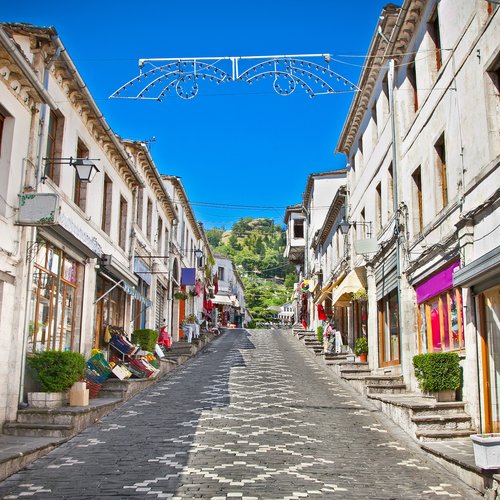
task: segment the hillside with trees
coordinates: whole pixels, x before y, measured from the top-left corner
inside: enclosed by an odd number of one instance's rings
[[[242,218],[234,224],[230,231],[223,228],[214,228],[206,231],[208,240],[215,251],[231,258],[242,279],[246,289],[246,295],[247,307],[256,323],[270,322],[275,311],[271,307],[279,306],[290,301],[295,276],[293,267],[283,258],[286,242],[285,230],[271,219],[263,218],[254,219],[250,218]]]

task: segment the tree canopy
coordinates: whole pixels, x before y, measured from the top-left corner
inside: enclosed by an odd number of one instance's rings
[[[295,276],[293,268],[283,256],[286,243],[286,234],[282,226],[274,223],[273,219],[261,218],[256,219],[248,218],[240,218],[228,232],[221,228],[215,228],[207,231],[207,238],[216,252],[229,256],[233,261],[245,285],[247,307],[256,323],[271,321],[275,312],[270,308],[284,304],[290,300]]]

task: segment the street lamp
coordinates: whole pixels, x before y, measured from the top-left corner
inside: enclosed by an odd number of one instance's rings
[[[94,162],[100,159],[76,158],[70,157],[68,158],[43,158],[45,165],[45,171],[46,173],[49,165],[57,164],[59,165],[64,164],[73,166],[81,183],[90,183],[93,179],[99,170]],[[47,177],[46,175],[42,179],[43,182]]]
[[[368,226],[368,229],[367,234],[368,238],[371,238],[372,232],[372,222],[364,222],[348,220],[343,219],[339,224],[339,226],[340,230],[343,235],[347,235],[351,226],[354,226],[355,229],[357,225]]]

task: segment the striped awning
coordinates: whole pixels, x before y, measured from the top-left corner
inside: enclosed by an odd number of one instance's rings
[[[340,305],[339,302],[347,303],[352,300],[351,294],[363,288],[366,288],[366,272],[364,267],[358,267],[351,271],[339,285],[333,290],[332,297],[332,305]]]

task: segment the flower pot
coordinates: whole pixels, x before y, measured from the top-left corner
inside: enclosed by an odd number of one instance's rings
[[[477,466],[483,469],[500,469],[500,433],[494,433],[492,434],[475,434],[470,436],[473,443],[475,462]]]
[[[359,361],[363,363],[366,363],[367,361],[367,355],[366,353],[363,353],[359,354]]]
[[[29,392],[28,395],[28,403],[30,407],[39,408],[56,408],[61,407],[67,404],[68,400],[68,396],[67,392]]]

